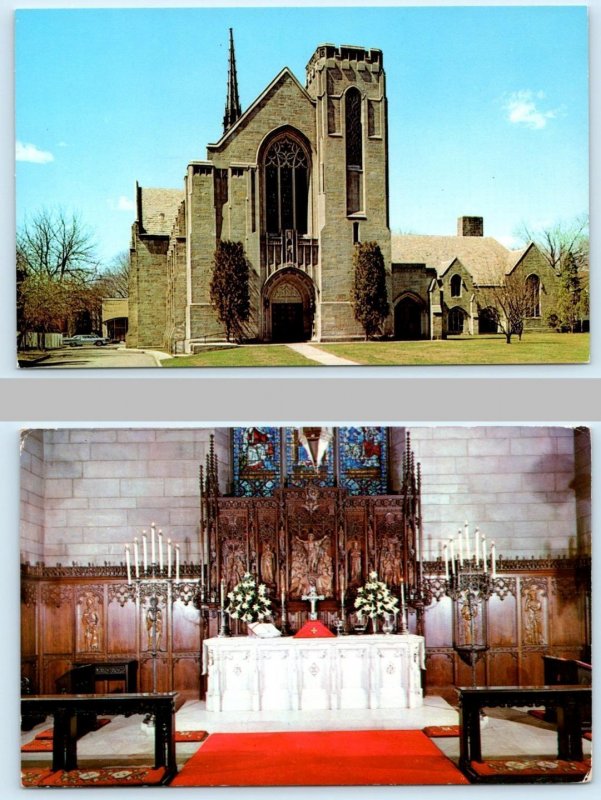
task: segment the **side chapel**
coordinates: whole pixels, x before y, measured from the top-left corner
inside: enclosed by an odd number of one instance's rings
[[[351,46],[319,45],[308,62],[304,86],[286,66],[243,112],[239,100],[233,40],[231,32],[226,105],[221,138],[207,147],[207,158],[188,163],[183,189],[149,188],[136,185],[136,218],[131,231],[128,347],[158,347],[174,353],[194,353],[195,346],[226,337],[210,302],[210,286],[214,251],[219,240],[242,241],[250,267],[251,314],[244,333],[249,341],[331,341],[363,338],[363,331],[354,317],[351,302],[354,275],[353,256],[356,244],[375,240],[383,254],[390,314],[381,333],[399,339],[437,339],[452,334],[497,332],[497,320],[493,308],[478,304],[476,288],[500,284],[508,274],[516,274],[528,285],[530,301],[525,327],[545,330],[544,315],[556,292],[557,276],[534,244],[515,252],[485,234],[482,217],[459,217],[456,236],[390,235],[388,196],[399,188],[389,186],[389,155],[387,93],[382,50]]]
[[[23,436],[21,466],[21,586],[22,680],[26,693],[53,694],[76,665],[95,664],[106,687],[123,678],[141,691],[173,691],[203,699],[206,689],[203,642],[223,631],[222,598],[248,571],[267,587],[275,625],[288,635],[298,631],[309,617],[308,595],[315,587],[317,620],[332,631],[351,633],[361,629],[353,601],[373,570],[402,601],[394,631],[425,636],[424,691],[444,695],[458,685],[525,685],[544,683],[543,656],[590,660],[590,438],[586,429],[513,427],[441,428],[328,427],[254,427],[227,429],[75,429],[26,431]],[[449,559],[450,538],[460,549],[469,526],[470,543],[480,530],[488,547],[489,591],[479,612],[477,629],[452,581],[459,551]],[[177,579],[150,587],[142,558],[162,575]],[[464,657],[478,635],[482,647],[475,666]],[[245,626],[231,619],[228,633],[244,636]],[[159,531],[159,556],[154,551],[154,527]],[[152,553],[144,538],[153,526]]]

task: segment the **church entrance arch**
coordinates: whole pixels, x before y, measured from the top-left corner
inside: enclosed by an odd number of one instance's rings
[[[312,334],[315,304],[315,295],[312,281],[306,274],[294,268],[287,268],[278,272],[270,282],[266,283],[264,291],[264,300],[266,331],[266,339],[275,342],[294,342],[305,341],[311,338]]]
[[[479,334],[494,334],[498,332],[498,313],[496,309],[492,307],[486,307],[481,309],[479,315]]]
[[[405,295],[396,304],[394,310],[394,335],[395,339],[404,340],[414,340],[422,338],[422,320],[423,302],[417,297],[413,295]]]

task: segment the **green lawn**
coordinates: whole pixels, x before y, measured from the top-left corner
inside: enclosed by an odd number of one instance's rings
[[[321,349],[364,365],[430,365],[527,364],[553,364],[586,363],[589,359],[589,334],[525,333],[521,342],[516,337],[508,346],[504,337],[499,335],[454,337],[437,341],[370,342],[316,345]]]
[[[363,365],[385,366],[394,365],[422,365],[537,364],[586,363],[589,358],[589,334],[526,333],[521,342],[516,337],[509,346],[502,335],[454,337],[438,341],[414,341],[362,342],[312,345],[322,350],[351,360]],[[244,345],[236,347],[211,350],[197,355],[176,357],[162,362],[162,367],[239,367],[322,366],[315,362],[307,359],[284,345]]]
[[[262,367],[295,366],[315,366],[315,362],[309,360],[284,345],[242,345],[242,346],[211,350],[200,354],[178,357],[162,361],[162,367]]]

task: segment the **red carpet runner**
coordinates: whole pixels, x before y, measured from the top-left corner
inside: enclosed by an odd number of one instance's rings
[[[302,786],[371,785],[435,785],[466,784],[470,783],[447,757],[421,731],[376,730],[372,731],[223,734],[212,734],[186,764],[172,782],[170,786]]]

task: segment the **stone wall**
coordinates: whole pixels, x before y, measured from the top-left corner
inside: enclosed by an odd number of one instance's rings
[[[495,541],[497,555],[508,557],[543,557],[573,554],[576,546],[577,524],[576,494],[574,490],[575,472],[574,433],[572,428],[483,426],[479,427],[428,427],[410,428],[416,460],[422,463],[422,498],[426,556],[433,559],[442,554],[442,545],[468,521],[471,532],[477,526],[488,542]]]
[[[42,559],[44,536],[44,440],[42,431],[37,430],[23,432],[21,442],[20,514],[21,526],[21,539],[20,544],[22,561],[36,562]]]
[[[223,480],[222,490],[226,491],[230,467],[229,434],[222,429],[66,429],[35,431],[30,434],[31,446],[39,449],[43,440],[43,456],[24,452],[22,466],[22,486],[29,492],[33,481],[32,464],[37,468],[34,484],[38,500],[43,485],[44,533],[43,546],[35,547],[32,538],[37,529],[31,529],[29,506],[24,509],[22,533],[25,559],[44,561],[47,565],[76,563],[99,565],[106,561],[115,564],[124,561],[124,546],[153,522],[181,546],[182,560],[198,562],[199,466],[205,462],[211,432],[215,432],[215,447]]]
[[[592,551],[592,526],[591,503],[591,437],[589,429],[577,428],[575,432],[575,455],[576,477],[575,481],[577,528],[578,533],[577,544],[578,554],[590,555]]]

